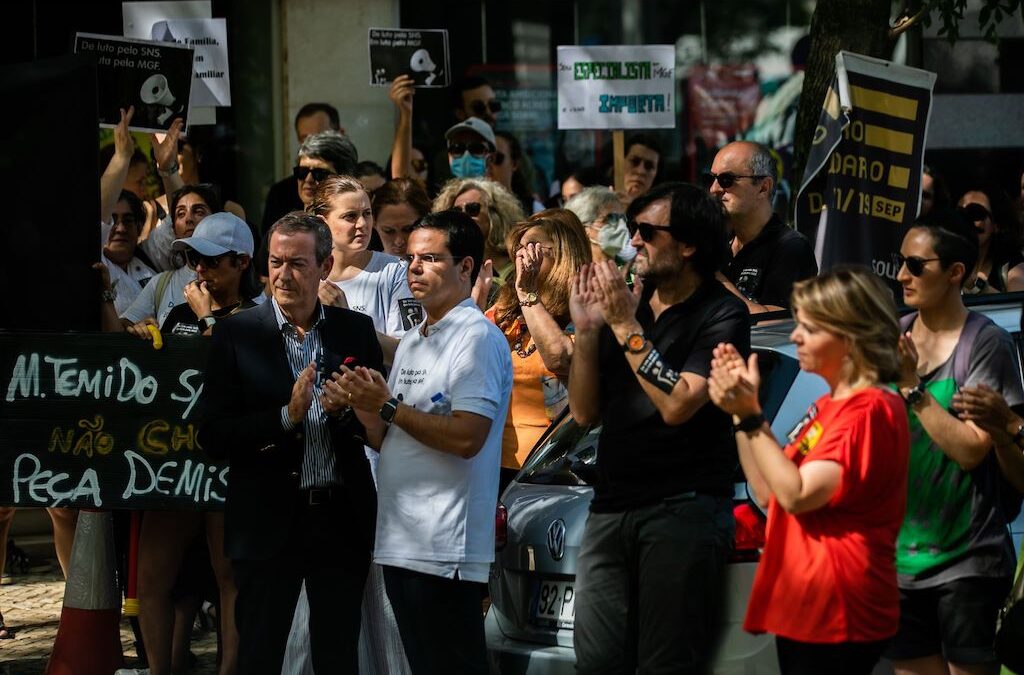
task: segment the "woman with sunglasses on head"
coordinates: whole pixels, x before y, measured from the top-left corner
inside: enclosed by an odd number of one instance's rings
[[[1009,591],[1014,567],[1014,553],[1001,500],[1000,471],[991,436],[973,420],[959,418],[952,402],[957,391],[985,384],[1013,406],[1024,400],[1011,337],[988,319],[965,308],[961,292],[978,259],[978,232],[959,211],[934,214],[931,225],[917,224],[906,233],[900,249],[902,264],[896,278],[903,288],[904,303],[916,311],[903,318],[899,350],[901,365],[897,385],[907,404],[912,432],[906,517],[897,540],[896,561],[900,591],[900,628],[887,655],[894,663],[897,675],[926,675],[932,673],[997,673],[998,665],[993,646],[997,613]]]
[[[482,231],[485,239],[484,261],[474,289],[473,297],[483,310],[492,305],[500,288],[515,270],[514,263],[510,257],[505,243],[508,232],[515,223],[525,220],[525,215],[517,198],[509,191],[495,181],[486,179],[453,179],[446,184],[433,202],[432,213],[454,208],[463,211],[472,218]]]
[[[1021,225],[1013,212],[1011,202],[1001,189],[994,187],[983,187],[965,192],[958,202],[958,207],[974,227],[978,234],[979,253],[974,271],[965,284],[964,294],[993,293],[1024,290],[1024,256],[1021,252]]]
[[[540,436],[567,404],[566,384],[573,350],[573,337],[568,306],[570,282],[581,265],[592,261],[584,229],[573,213],[563,209],[547,209],[512,227],[506,238],[508,249],[514,260],[515,271],[499,292],[495,304],[485,313],[505,334],[512,352],[513,384],[510,406],[503,433],[499,495],[514,477]]]
[[[353,144],[338,131],[329,130],[307,136],[298,150],[296,165],[293,170],[293,175],[297,182],[298,193],[304,207],[308,209],[313,200],[317,185],[329,176],[338,174],[351,176],[355,174],[358,158],[358,154]]]
[[[906,502],[909,431],[904,402],[884,384],[899,375],[897,348],[899,329],[892,294],[868,268],[841,267],[794,285],[791,302],[797,322],[791,334],[801,369],[823,377],[830,390],[816,401],[781,448],[764,417],[758,396],[761,383],[756,354],[745,360],[732,345],[720,345],[714,350],[708,390],[712,402],[733,417],[740,462],[757,503],[768,506],[767,538],[750,595],[744,628],[752,633],[773,632],[782,675],[869,675],[898,626],[899,604],[894,549]]]
[[[374,226],[380,239],[384,253],[400,257],[405,255],[408,238],[417,220],[430,212],[430,200],[422,184],[416,180],[409,178],[396,178],[386,183],[373,194],[372,203]]]

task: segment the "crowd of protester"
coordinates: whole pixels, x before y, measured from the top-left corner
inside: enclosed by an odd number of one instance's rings
[[[1021,213],[997,186],[972,186],[954,203],[942,178],[925,169],[920,220],[901,239],[897,282],[910,313],[900,319],[891,289],[865,268],[841,267],[819,274],[811,244],[774,212],[778,167],[770,148],[737,141],[718,150],[704,186],[658,181],[663,152],[655,138],[638,134],[625,142],[623,190],[617,193],[596,168],[566,175],[553,199],[535,191],[534,169],[515,136],[495,128],[502,110],[487,81],[470,79],[453,88],[455,121],[435,162],[413,143],[413,86],[403,75],[390,87],[398,118],[391,156],[381,164],[360,157],[333,106],[310,103],[294,119],[299,148],[293,172],[268,192],[260,227],[249,226],[244,209],[198,178],[202,151],[174,125],[150,144],[162,195],[145,192],[146,159],[128,130],[134,110],[123,111],[100,176],[103,329],[152,340],[152,331],[212,340],[199,432],[204,449],[231,462],[231,482],[225,512],[145,512],[139,542],[140,640],[152,675],[188,672],[188,629],[204,598],[189,582],[197,567],[215,582],[220,673],[486,673],[487,666],[480,599],[494,555],[494,506],[546,428],[568,408],[579,424],[601,425],[593,499],[578,560],[574,642],[578,673],[706,672],[715,642],[725,565],[733,544],[733,477],[737,462],[768,519],[767,539],[748,603],[745,629],[774,634],[782,673],[869,673],[884,654],[901,674],[995,673],[995,618],[1010,589],[1016,561],[1008,530],[1024,491],[1024,400],[1014,344],[1006,332],[964,306],[963,295],[1024,290]],[[761,376],[751,342],[752,314],[793,311],[792,339],[801,369],[820,375],[829,386],[782,445],[773,434],[760,403]],[[61,565],[66,574],[76,512],[50,508]],[[13,511],[0,508],[0,561]]]

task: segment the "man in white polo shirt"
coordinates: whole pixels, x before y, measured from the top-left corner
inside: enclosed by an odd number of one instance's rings
[[[362,367],[346,369],[325,385],[324,406],[330,413],[351,405],[365,426],[371,446],[381,448],[378,472],[378,510],[374,561],[383,566],[385,582],[411,669],[417,675],[448,673],[488,673],[479,586],[486,581],[494,553],[494,511],[497,500],[501,436],[511,391],[512,375],[509,346],[501,332],[481,314],[469,295],[484,253],[482,233],[469,216],[454,210],[427,215],[409,237],[407,252],[409,287],[428,317],[419,327],[406,333],[399,344],[388,382],[379,372]]]

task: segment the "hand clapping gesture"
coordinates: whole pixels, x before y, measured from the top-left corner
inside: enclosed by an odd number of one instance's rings
[[[712,367],[708,382],[708,392],[713,403],[725,412],[741,419],[762,412],[757,396],[760,384],[760,377],[756,354],[752,354],[746,362],[732,344],[719,344],[713,351]]]
[[[900,376],[898,384],[899,388],[911,388],[917,386],[920,381],[917,371],[919,356],[913,339],[909,331],[900,336],[898,344],[898,355],[900,363]]]
[[[604,320],[612,328],[633,326],[643,288],[641,280],[638,276],[631,291],[627,284],[625,278],[629,270],[627,265],[620,271],[613,260],[593,264],[594,272],[590,287],[596,292]]]
[[[569,303],[570,315],[577,334],[587,333],[598,330],[605,322],[597,292],[594,288],[594,264],[589,263],[583,265],[573,279],[571,285]]]

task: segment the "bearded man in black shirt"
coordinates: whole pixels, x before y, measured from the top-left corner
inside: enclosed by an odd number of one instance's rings
[[[707,384],[714,346],[734,340],[743,354],[749,352],[749,314],[743,303],[716,280],[727,242],[721,209],[712,197],[696,186],[669,182],[632,201],[627,213],[637,254],[633,270],[639,277],[631,290],[613,262],[585,265],[573,282],[569,306],[577,335],[569,382],[570,411],[579,424],[602,424],[596,465],[598,476],[578,562],[574,640],[578,673],[635,672],[706,673],[722,600],[724,565],[731,550],[734,528],[731,499],[737,459],[731,419],[709,403]]]

